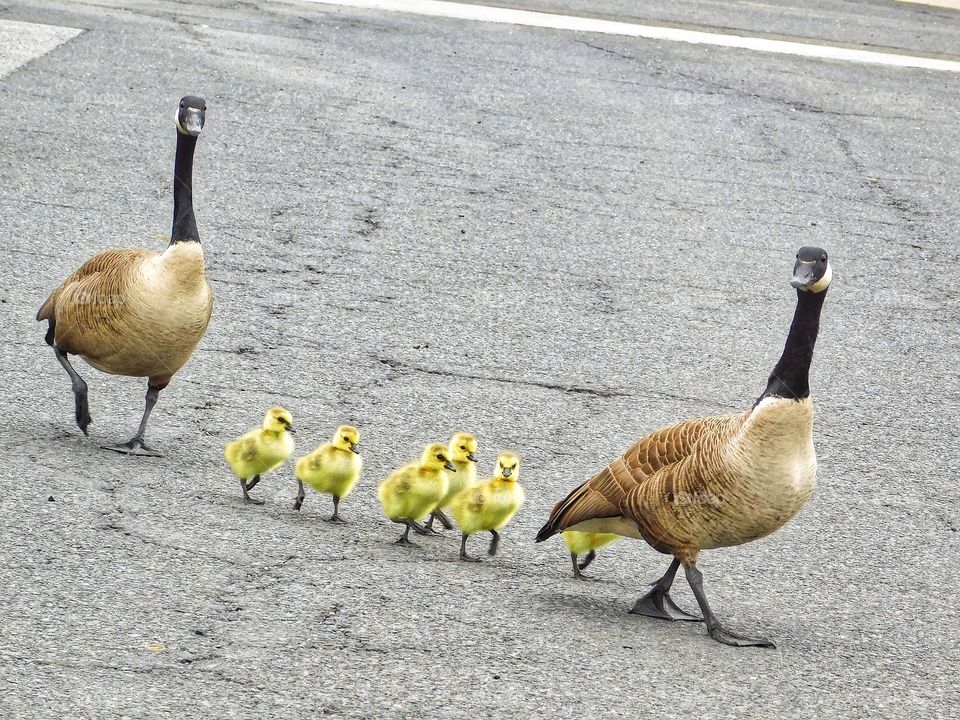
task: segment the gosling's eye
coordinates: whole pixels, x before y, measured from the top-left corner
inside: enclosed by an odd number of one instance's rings
[[[344,436],[343,439],[346,442],[350,442],[350,438],[346,436]]]
[[[466,450],[466,447],[462,445],[460,447],[461,450]]]
[[[440,461],[445,461],[445,459],[443,455],[439,454],[435,457]]]

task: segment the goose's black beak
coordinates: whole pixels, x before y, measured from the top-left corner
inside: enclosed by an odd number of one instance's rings
[[[793,277],[790,282],[791,286],[797,289],[802,289],[808,287],[814,283],[814,276],[816,264],[815,262],[798,261],[795,266]]]
[[[356,454],[360,454],[360,450],[358,444],[351,444],[350,446],[350,450],[354,453]]]
[[[292,424],[287,423],[285,426],[286,431],[292,434],[295,434],[295,430]]]
[[[195,108],[184,108],[181,112],[181,123],[182,133],[195,137],[199,136],[203,126],[204,120],[204,114],[202,110]]]
[[[475,457],[474,453],[470,452],[466,456],[469,461],[473,462],[477,462],[476,455]]]
[[[503,468],[502,473],[503,477],[508,478],[511,476],[512,472],[512,468]]]
[[[452,462],[448,460],[444,464],[444,468],[452,472],[456,472],[456,468],[452,463]]]

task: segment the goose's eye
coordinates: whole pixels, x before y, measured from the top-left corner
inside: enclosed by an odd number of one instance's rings
[[[466,450],[466,447],[462,445],[460,447],[461,450]]]
[[[826,261],[827,259],[827,257],[825,253],[821,258],[821,261]]]
[[[345,436],[344,435],[343,440],[346,442],[350,442],[350,441],[349,437]]]
[[[445,459],[443,455],[442,454],[438,454],[436,457],[438,461],[445,461]]]

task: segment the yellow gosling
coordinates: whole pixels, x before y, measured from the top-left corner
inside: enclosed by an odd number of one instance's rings
[[[611,544],[620,538],[618,534],[608,533],[600,533],[573,531],[566,531],[561,533],[570,553],[574,577],[580,580],[589,579],[581,573],[596,557],[596,551]],[[586,556],[582,562],[578,562],[578,556],[586,553]]]
[[[463,490],[451,500],[450,509],[461,530],[462,536],[460,555],[461,560],[478,562],[479,558],[468,555],[466,551],[466,543],[469,536],[479,531],[489,531],[493,536],[487,553],[492,556],[496,554],[500,538],[498,530],[505,526],[520,508],[525,500],[525,492],[518,482],[519,468],[519,459],[517,455],[504,451],[498,455],[496,471],[493,477],[473,487]]]
[[[477,440],[472,434],[464,432],[457,432],[450,439],[448,445],[451,461],[456,469],[455,474],[451,476],[447,493],[431,515],[426,524],[427,530],[432,530],[434,519],[439,520],[445,530],[453,529],[452,523],[442,510],[448,508],[453,497],[463,490],[474,486],[477,482],[476,462]]]
[[[422,535],[430,533],[416,520],[430,514],[447,493],[449,482],[449,472],[455,472],[447,447],[440,443],[433,443],[426,446],[419,461],[411,463],[393,472],[379,485],[377,493],[385,514],[391,521],[407,526],[396,544],[416,547],[408,536],[410,529]]]
[[[225,458],[240,481],[245,502],[260,505],[265,501],[252,499],[247,492],[258,484],[262,475],[275,469],[288,459],[294,450],[292,415],[283,407],[274,407],[267,411],[261,428],[252,430],[239,438],[227,444],[225,450]]]
[[[298,493],[293,509],[300,511],[304,498],[304,484],[310,486],[315,492],[332,495],[334,510],[329,522],[344,523],[338,512],[339,501],[351,493],[360,476],[362,468],[362,460],[359,447],[360,437],[358,428],[348,425],[342,425],[335,432],[331,442],[324,444],[298,460],[295,467],[295,475],[298,481]]]

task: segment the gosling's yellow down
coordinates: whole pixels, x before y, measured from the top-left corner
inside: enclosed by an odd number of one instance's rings
[[[432,443],[425,447],[420,460],[396,470],[381,483],[377,493],[385,514],[392,521],[406,526],[397,544],[415,546],[409,539],[408,535],[411,528],[423,536],[429,532],[416,520],[432,513],[447,492],[450,472],[456,471],[446,446],[440,443]]]
[[[496,471],[493,477],[471,488],[467,488],[454,497],[450,505],[451,511],[461,529],[462,537],[459,559],[476,562],[480,560],[466,553],[466,543],[469,536],[479,531],[491,531],[492,537],[488,552],[491,556],[496,554],[500,539],[498,530],[506,525],[522,505],[525,499],[524,489],[518,484],[519,468],[519,457],[513,453],[504,451],[498,455]]]
[[[611,544],[620,538],[618,534],[608,533],[600,533],[573,531],[565,531],[562,535],[570,553],[574,577],[581,580],[586,578],[581,573],[596,557],[596,551]],[[587,553],[583,561],[578,563],[578,556]]]
[[[294,449],[292,417],[289,411],[281,407],[274,407],[267,411],[261,428],[252,430],[239,438],[227,444],[225,450],[225,458],[240,481],[245,503],[263,504],[264,500],[256,500],[249,497],[248,491],[254,488],[260,480],[261,475],[271,471],[278,467],[289,458]]]
[[[432,531],[434,519],[438,519],[445,529],[452,529],[452,525],[443,510],[448,508],[453,497],[466,488],[473,487],[477,482],[476,462],[477,440],[474,435],[464,432],[459,432],[450,437],[448,448],[451,461],[456,469],[455,474],[451,475],[448,490],[446,494],[428,520],[426,528]]]
[[[304,499],[304,484],[309,485],[314,491],[332,495],[334,510],[329,522],[344,523],[338,512],[340,500],[351,493],[361,474],[362,460],[359,447],[360,435],[356,427],[349,425],[342,425],[335,432],[331,442],[322,445],[309,454],[298,459],[295,468],[295,475],[298,481],[298,493],[294,506],[294,510],[300,510]]]

